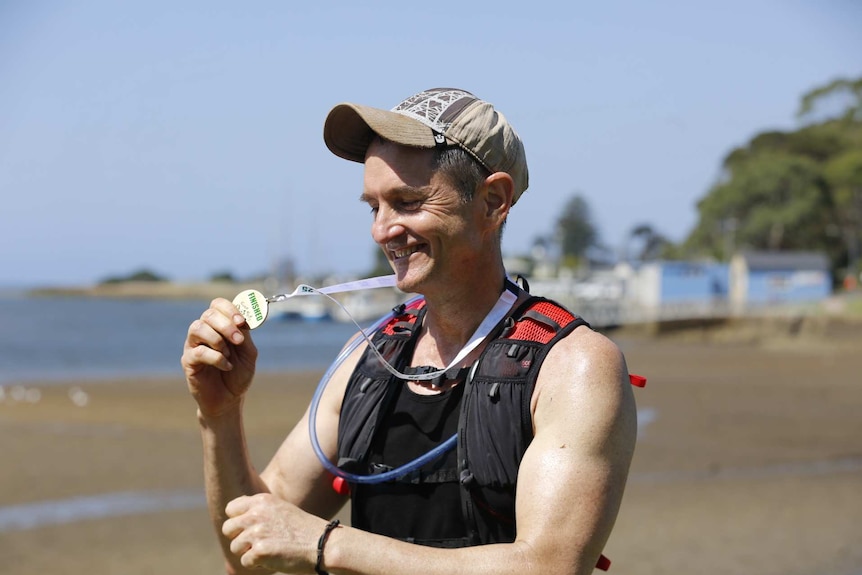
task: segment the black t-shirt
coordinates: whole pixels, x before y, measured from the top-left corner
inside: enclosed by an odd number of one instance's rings
[[[411,483],[407,481],[354,485],[352,508],[352,525],[366,531],[419,543],[440,546],[463,545],[466,529],[462,517],[460,487],[457,478],[457,450],[453,449],[421,468],[419,474],[411,474]],[[402,382],[381,427],[374,436],[369,455],[371,465],[383,465],[384,470],[406,464],[441,444],[457,432],[461,401],[463,396],[463,383],[437,395],[422,395],[414,393]]]

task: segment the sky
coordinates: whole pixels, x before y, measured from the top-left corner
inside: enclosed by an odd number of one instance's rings
[[[359,200],[363,166],[334,157],[321,140],[324,117],[334,104],[349,101],[388,109],[415,92],[434,87],[462,87],[497,106],[525,140],[531,185],[511,212],[502,247],[507,255],[526,254],[536,237],[550,233],[560,209],[576,193],[586,198],[603,244],[620,250],[632,228],[645,222],[674,241],[682,241],[697,223],[697,204],[716,180],[725,154],[761,131],[797,129],[796,113],[802,94],[835,78],[862,76],[862,4],[851,0],[787,0],[544,2],[291,2],[287,0],[14,1],[0,2],[0,286],[83,285],[147,268],[176,281],[200,281],[222,271],[244,278],[271,270],[281,260],[292,259],[301,274],[361,274],[372,267],[375,247],[369,236],[371,216]]]

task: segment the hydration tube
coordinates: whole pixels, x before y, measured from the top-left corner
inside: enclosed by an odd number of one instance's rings
[[[430,380],[445,373],[452,367],[458,364],[485,339],[497,323],[503,319],[517,299],[516,295],[508,289],[504,290],[496,303],[478,327],[468,342],[446,368],[427,373],[405,374],[392,367],[372,343],[370,336],[397,315],[394,310],[366,329],[362,329],[344,306],[329,294],[335,293],[395,285],[395,275],[390,275],[349,282],[321,288],[301,284],[291,293],[267,297],[255,290],[247,290],[239,294],[233,302],[245,318],[250,329],[254,329],[262,324],[267,317],[269,304],[283,301],[296,296],[317,294],[325,296],[342,309],[359,330],[359,334],[341,351],[320,380],[311,401],[309,417],[309,434],[313,450],[323,466],[334,475],[354,483],[368,484],[381,483],[404,476],[426,464],[455,447],[457,440],[457,433],[425,454],[393,470],[378,474],[363,476],[346,472],[331,463],[320,446],[316,430],[316,414],[324,391],[333,374],[364,340],[389,372],[402,379],[415,381]],[[423,296],[416,296],[403,304],[410,305],[421,300]]]
[[[370,336],[396,316],[394,310],[368,328],[361,331],[361,335],[354,338],[339,354],[327,370],[319,382],[311,401],[309,417],[309,435],[314,452],[325,469],[334,475],[352,483],[363,484],[371,484],[382,483],[402,477],[430,462],[455,447],[457,440],[457,433],[436,447],[419,457],[399,467],[383,473],[371,475],[359,475],[347,472],[339,468],[331,462],[321,448],[316,429],[316,417],[320,401],[328,383],[334,373],[343,363],[364,341],[368,341],[370,346]],[[421,295],[408,300],[404,305],[409,305],[421,300]]]

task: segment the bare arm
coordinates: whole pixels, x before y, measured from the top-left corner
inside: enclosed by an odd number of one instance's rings
[[[518,539],[527,542],[542,560],[548,572],[567,573],[591,573],[611,532],[621,503],[636,440],[636,407],[624,359],[617,346],[603,336],[585,328],[579,328],[553,349],[543,366],[534,398],[534,417],[535,437],[521,464],[516,505],[518,524]]]
[[[230,553],[230,542],[221,533],[221,526],[227,518],[225,508],[228,502],[240,496],[269,492],[269,488],[251,464],[245,437],[240,406],[218,417],[208,417],[199,411],[198,416],[203,447],[204,478],[208,509],[226,560],[226,569],[228,573],[245,573],[236,557]]]
[[[625,363],[618,349],[604,337],[582,328],[557,345],[544,363],[534,398],[535,437],[522,462],[519,475],[516,505],[518,532],[516,542],[452,550],[418,546],[344,527],[333,530],[325,547],[324,566],[331,573],[377,575],[392,573],[446,575],[461,573],[515,574],[534,573],[591,573],[617,516],[634,446],[636,423],[633,397],[627,381]],[[232,518],[222,528],[233,540],[232,551],[242,557],[243,565],[262,565],[285,571],[311,572],[314,564],[317,538],[322,532],[326,521],[310,517],[288,504],[279,505],[278,515],[283,524],[260,539],[250,534],[259,525],[253,517],[272,502],[266,496],[233,501],[227,509]]]
[[[280,498],[298,505],[308,511],[319,514],[334,513],[342,503],[331,489],[325,489],[325,472],[311,450],[305,418],[297,424],[264,472],[258,475],[251,462],[245,436],[242,411],[244,398],[252,383],[257,353],[245,321],[228,300],[217,299],[189,329],[182,360],[190,392],[197,402],[204,457],[204,477],[209,511],[227,562],[225,567],[230,574],[247,572],[230,548],[231,541],[222,534],[222,525],[228,517],[225,511],[227,504],[238,497],[271,492]],[[350,368],[346,367],[335,374],[331,388],[326,391],[319,415],[323,431],[320,440],[329,456],[335,452],[335,435],[327,434],[327,430],[337,430],[338,411],[345,381],[339,378]]]

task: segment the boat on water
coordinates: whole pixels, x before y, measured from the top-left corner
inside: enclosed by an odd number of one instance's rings
[[[333,321],[350,323],[351,319],[360,324],[375,320],[385,315],[394,307],[408,299],[407,295],[395,289],[383,288],[368,290],[337,294],[333,296],[341,305],[324,296],[313,295],[291,298],[284,301],[272,303],[270,312],[273,316],[285,320],[312,322]]]
[[[311,322],[320,322],[333,320],[330,312],[329,301],[321,297],[307,296],[284,301],[272,303],[271,311],[278,319]]]
[[[408,295],[393,288],[383,288],[377,289],[353,292],[342,294],[338,298],[344,309],[334,304],[330,307],[331,316],[335,321],[346,322],[354,321],[360,324],[379,319],[391,311],[396,306],[408,299]]]
[[[328,301],[320,297],[307,297],[300,308],[300,320],[307,322],[319,322],[328,321],[332,319],[330,311],[327,305]]]

